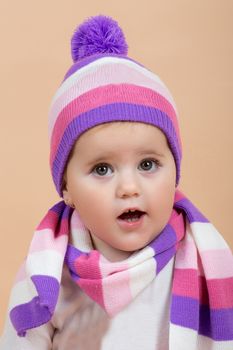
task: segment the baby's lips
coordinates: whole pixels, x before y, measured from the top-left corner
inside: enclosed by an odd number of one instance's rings
[[[116,218],[123,220],[126,219],[130,217],[135,217],[135,216],[139,218],[143,215],[145,214],[145,212],[139,209],[128,209],[124,211]]]

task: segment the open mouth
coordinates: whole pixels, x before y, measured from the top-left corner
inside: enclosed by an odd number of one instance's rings
[[[119,216],[118,215],[118,219],[128,222],[135,222],[139,220],[144,214],[145,216],[145,212],[138,210],[127,210],[127,211],[123,213]]]

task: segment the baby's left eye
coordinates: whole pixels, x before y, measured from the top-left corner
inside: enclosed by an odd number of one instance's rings
[[[138,169],[144,171],[155,171],[158,167],[158,162],[154,160],[150,159],[146,159],[142,161],[141,161],[139,165]]]
[[[109,164],[105,163],[99,163],[101,164],[97,164],[92,170],[92,174],[93,173],[98,176],[103,177],[109,176],[113,173],[113,169],[112,168]]]

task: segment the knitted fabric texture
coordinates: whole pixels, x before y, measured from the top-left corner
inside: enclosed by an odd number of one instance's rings
[[[72,40],[72,53],[77,60],[66,74],[64,80],[53,98],[49,114],[50,162],[51,171],[56,188],[60,196],[62,196],[62,180],[69,155],[75,143],[81,134],[91,128],[104,123],[126,121],[147,123],[160,128],[166,136],[176,163],[176,183],[178,184],[180,175],[181,143],[175,103],[168,89],[159,77],[138,63],[126,56],[126,44],[121,43],[120,47],[116,47],[115,33],[119,31],[119,27],[112,26],[112,20],[109,19],[110,25],[106,28],[107,38],[113,30],[112,38],[106,43],[105,34],[103,47],[99,47],[99,40],[96,45],[97,49],[90,50],[90,29],[92,22],[99,23],[98,32],[106,26],[106,17],[101,16],[87,22],[88,28],[87,33],[83,33],[82,26]],[[88,48],[79,47],[80,41],[85,41],[89,43]],[[94,33],[96,39],[96,26]],[[88,56],[84,55],[86,51]]]
[[[92,247],[89,233],[79,218],[78,213],[61,201],[50,209],[35,231],[26,260],[19,273],[10,300],[10,318],[18,336],[26,336],[27,331],[49,322],[56,310],[64,264],[68,266],[71,277],[84,292],[97,303],[112,317],[121,311],[143,290],[154,280],[173,257],[175,262],[172,283],[169,330],[169,350],[177,350],[182,341],[188,344],[189,350],[200,349],[229,350],[233,348],[233,260],[232,255],[224,240],[216,230],[185,196],[177,190],[172,215],[164,229],[149,245],[134,253],[126,260],[114,264],[108,261]],[[87,130],[100,124],[112,122],[139,122],[153,125],[161,129],[167,139],[176,164],[176,185],[180,178],[181,144],[175,104],[170,93],[162,81],[154,74],[135,61],[127,57],[127,46],[120,30],[114,23],[100,16],[87,23],[78,30],[72,40],[72,55],[75,62],[66,75],[53,100],[49,116],[49,132],[51,148],[50,159],[51,172],[58,193],[62,196],[62,186],[63,176],[70,153],[77,139]]]
[[[181,192],[177,191],[174,204],[174,210],[168,223],[162,232],[146,247],[140,250],[122,262],[111,263],[91,247],[91,243],[89,233],[80,220],[78,213],[69,207],[62,201],[49,210],[35,232],[26,261],[19,273],[17,279],[10,302],[10,318],[19,336],[25,336],[28,329],[34,328],[46,323],[51,319],[56,307],[64,262],[69,268],[72,277],[83,291],[104,308],[109,315],[113,316],[120,311],[155,278],[174,255],[175,263],[172,284],[172,291],[169,332],[170,336],[170,350],[183,339],[188,343],[191,349],[196,349],[196,344],[206,343],[208,348],[225,350],[233,347],[233,260],[232,255],[224,240],[212,225]]]

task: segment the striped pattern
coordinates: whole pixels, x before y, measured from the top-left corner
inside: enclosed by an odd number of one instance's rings
[[[75,142],[82,133],[97,125],[109,122],[118,121],[130,121],[147,123],[159,127],[166,135],[175,159],[177,170],[177,184],[180,176],[181,143],[175,104],[171,95],[167,88],[159,77],[129,58],[123,56],[109,55],[99,55],[94,57],[89,57],[71,67],[64,80],[53,98],[49,115],[50,159],[50,164],[51,170],[56,187],[61,196],[61,190],[62,178],[69,154]]]
[[[90,237],[88,232],[81,222],[77,212],[60,202],[51,208],[36,230],[26,261],[18,274],[16,283],[12,291],[10,310],[11,320],[19,336],[25,336],[27,330],[41,325],[49,321],[55,311],[64,261],[69,268],[72,277],[82,290],[101,306],[112,318],[130,303],[142,290],[146,288],[175,255],[175,261],[172,288],[170,319],[170,350],[178,349],[181,341],[189,344],[190,349],[205,348],[217,349],[226,350],[233,347],[233,262],[232,255],[226,243],[214,227],[193,205],[182,193],[177,191],[172,215],[167,225],[158,237],[143,249],[133,254],[127,259],[121,262],[110,263],[98,251],[92,250]],[[69,231],[70,239],[68,244]]]
[[[212,224],[207,221],[200,212],[198,212],[188,200],[184,198],[177,203],[178,209],[188,210],[187,232],[183,241],[179,243],[179,248],[177,252],[174,272],[172,305],[171,306],[171,322],[180,327],[185,327],[190,329],[195,333],[205,336],[217,341],[222,341],[233,340],[233,263],[232,254],[223,238],[217,231]]]

